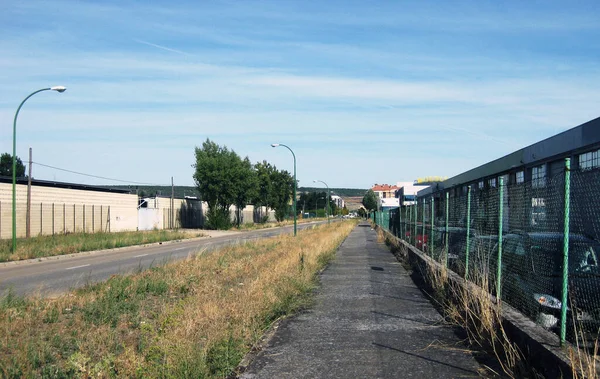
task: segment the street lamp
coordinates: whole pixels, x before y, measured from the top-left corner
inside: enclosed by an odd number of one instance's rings
[[[271,146],[275,148],[276,147],[282,146],[286,148],[292,153],[294,161],[294,181],[293,198],[293,202],[294,224],[294,236],[298,235],[297,234],[297,224],[296,203],[296,189],[297,185],[296,176],[296,158],[294,153],[291,148],[284,144],[276,143],[271,144]]]
[[[44,91],[52,90],[61,93],[65,91],[67,87],[61,86],[55,86],[53,87],[40,89],[32,93],[25,98],[20,104],[15,114],[13,125],[13,143],[12,166],[12,252],[16,251],[16,124],[18,115],[20,110],[23,105],[29,98],[38,93]]]
[[[327,212],[326,212],[328,224],[330,223],[329,215],[330,205],[329,203],[330,199],[330,190],[328,185],[324,181],[318,180],[313,180],[314,184],[315,183],[319,182],[325,184],[327,188]]]

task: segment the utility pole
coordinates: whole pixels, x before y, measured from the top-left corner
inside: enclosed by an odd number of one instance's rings
[[[174,228],[174,190],[173,177],[171,177],[172,188],[171,197],[171,228]]]
[[[30,146],[29,151],[29,156],[28,177],[27,198],[26,221],[26,238],[30,238],[31,220],[31,191],[32,169],[32,149]]]

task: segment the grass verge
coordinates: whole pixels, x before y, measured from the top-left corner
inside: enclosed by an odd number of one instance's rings
[[[200,236],[202,236],[201,232],[196,235],[177,231],[163,230],[157,230],[153,231],[146,231],[106,233],[102,232],[98,233],[83,233],[61,234],[49,236],[39,236],[27,239],[17,239],[17,250],[12,252],[12,243],[10,239],[0,240],[0,262],[13,261],[69,254],[81,252],[145,244],[150,243],[184,239]]]
[[[0,301],[0,377],[12,378],[29,377],[129,377],[205,378],[225,377],[233,372],[242,358],[260,338],[273,321],[309,304],[316,281],[316,275],[335,255],[336,249],[355,226],[355,222],[340,222],[301,231],[296,238],[289,235],[226,248],[210,254],[191,257],[185,261],[158,267],[130,276],[115,276],[106,282],[89,286],[53,300],[17,297],[10,293]]]

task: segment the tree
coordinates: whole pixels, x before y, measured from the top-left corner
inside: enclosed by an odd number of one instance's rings
[[[239,228],[241,221],[242,209],[246,207],[246,205],[258,196],[258,177],[248,157],[243,160],[239,160],[235,165],[233,169],[231,186],[233,187],[234,195],[234,203],[237,209],[237,215],[236,220],[238,228]]]
[[[225,146],[220,146],[209,139],[202,144],[202,148],[195,147],[196,164],[192,166],[195,168],[194,179],[202,200],[206,201],[209,207],[207,214],[208,218],[207,227],[215,229],[228,229],[231,225],[230,213],[229,209],[233,205],[244,205],[247,200],[246,191],[247,180],[251,175],[246,170],[251,168],[237,154]]]
[[[289,214],[289,203],[292,198],[294,180],[291,174],[286,171],[278,171],[274,166],[274,170],[271,173],[270,177],[271,185],[271,190],[267,202],[267,206],[275,210],[275,216],[278,221],[283,221]]]
[[[364,207],[360,207],[357,212],[360,217],[365,218],[367,217],[367,212]]]
[[[12,154],[7,153],[3,153],[0,157],[0,176],[12,177]],[[19,157],[16,157],[16,177],[19,178],[25,177],[25,167],[22,161]]]
[[[378,206],[378,198],[377,196],[372,189],[369,189],[365,195],[364,196],[362,202],[363,206],[370,212],[376,210]]]
[[[264,206],[268,207],[270,197],[272,190],[272,186],[271,177],[276,170],[277,169],[266,161],[258,162],[254,165],[254,170],[256,174],[256,190],[254,194],[256,196],[251,200],[255,206],[255,209],[260,209],[261,213],[259,214],[260,222],[263,223],[268,220],[268,215],[266,216],[262,215],[262,207]]]

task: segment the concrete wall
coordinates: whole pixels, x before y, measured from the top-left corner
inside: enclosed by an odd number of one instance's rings
[[[31,236],[54,234],[69,232],[80,232],[117,231],[136,230],[138,221],[137,208],[137,196],[133,194],[74,189],[32,185],[31,196]],[[0,239],[12,237],[12,185],[8,183],[0,183]],[[16,188],[17,218],[17,236],[23,238],[26,234],[27,185],[17,184]]]

